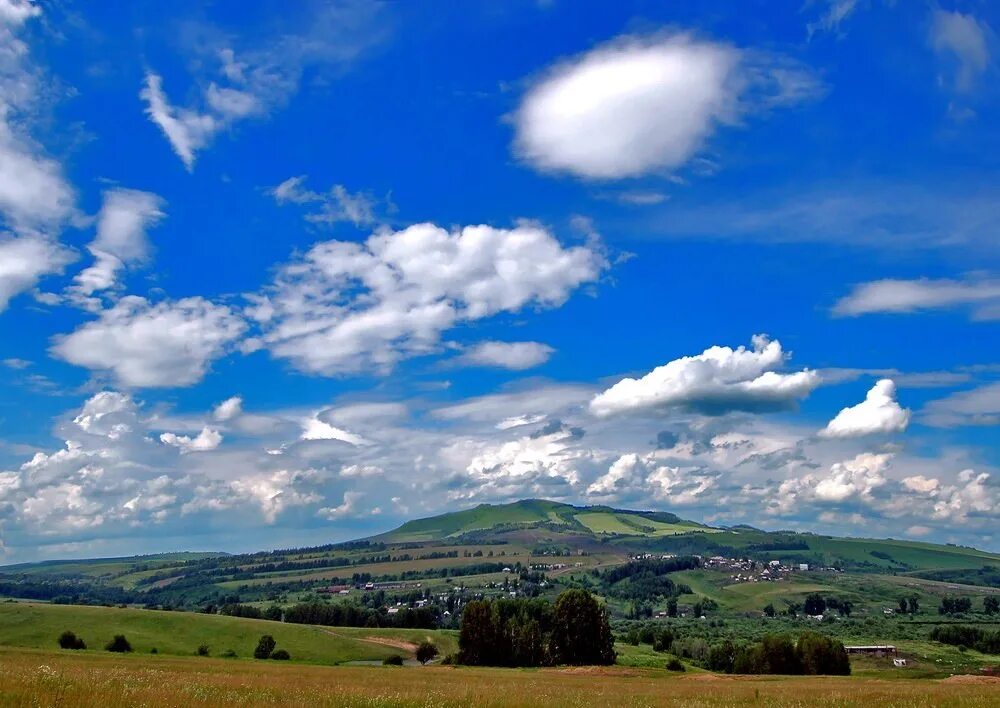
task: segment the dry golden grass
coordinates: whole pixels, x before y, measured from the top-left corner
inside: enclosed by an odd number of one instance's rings
[[[962,706],[972,708],[1000,705],[1000,682],[984,681],[877,680],[858,678],[733,678],[706,674],[672,675],[662,671],[616,667],[564,669],[514,670],[439,667],[330,667],[175,657],[76,655],[71,653],[0,649],[0,706],[99,706],[103,708],[142,706],[437,706],[743,706],[900,706]]]

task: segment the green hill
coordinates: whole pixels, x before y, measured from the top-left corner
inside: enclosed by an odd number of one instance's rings
[[[278,648],[285,648],[295,661],[319,664],[338,664],[355,661],[379,661],[392,654],[412,655],[411,646],[427,638],[434,642],[444,654],[453,652],[458,644],[451,633],[433,630],[380,629],[312,626],[199,613],[34,603],[0,603],[0,645],[27,648],[58,649],[57,638],[64,630],[72,631],[86,642],[89,651],[103,651],[103,647],[115,634],[125,634],[136,654],[148,654],[154,647],[158,654],[193,656],[200,645],[208,645],[212,656],[220,656],[229,649],[239,658],[251,658],[260,636],[268,633],[275,638]]]
[[[694,532],[714,532],[716,529],[685,520],[667,512],[620,510],[605,506],[577,506],[544,500],[531,499],[501,505],[483,504],[471,509],[411,521],[377,538],[384,541],[411,542],[451,539],[469,534],[520,529],[543,528],[562,533],[576,533],[586,535],[636,537],[655,537]]]

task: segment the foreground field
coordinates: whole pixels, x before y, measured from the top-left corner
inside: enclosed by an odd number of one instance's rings
[[[0,706],[99,706],[109,708],[141,705],[172,706],[534,706],[644,706],[675,705],[712,707],[747,705],[868,707],[873,706],[960,706],[970,708],[996,706],[1000,700],[1000,679],[957,677],[943,681],[879,680],[860,678],[721,677],[703,673],[678,675],[658,670],[602,668],[520,670],[437,667],[328,667],[173,657],[86,655],[0,648]]]
[[[191,655],[204,643],[216,657],[229,649],[240,658],[249,658],[261,635],[270,634],[297,662],[336,664],[354,661],[377,661],[394,654],[409,656],[416,644],[425,639],[433,641],[443,654],[454,652],[458,644],[452,633],[426,630],[386,630],[362,628],[329,628],[214,615],[119,608],[50,605],[34,603],[2,603],[0,607],[0,646],[51,649],[56,646],[56,639],[64,630],[71,630],[86,641],[90,650],[99,650],[116,634],[126,634],[136,654],[147,654],[155,648],[158,654]]]

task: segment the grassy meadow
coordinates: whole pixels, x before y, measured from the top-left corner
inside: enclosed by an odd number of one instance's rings
[[[803,706],[869,707],[874,705],[913,708],[940,706],[983,708],[997,705],[1000,694],[1000,679],[962,677],[940,680],[798,677],[731,677],[700,673],[671,674],[663,670],[621,667],[518,670],[457,667],[329,667],[271,662],[231,661],[211,658],[122,655],[0,649],[0,706],[97,706],[109,708],[143,705],[199,706],[420,706],[648,706],[671,705],[717,707],[748,705],[788,708]]]
[[[455,651],[458,642],[453,632],[424,630],[318,627],[225,616],[150,610],[27,603],[1,603],[0,608],[0,646],[55,650],[57,637],[65,630],[70,630],[87,643],[86,653],[103,653],[103,646],[116,634],[124,634],[130,642],[135,654],[149,654],[154,647],[159,655],[193,656],[200,645],[207,645],[215,657],[230,649],[240,658],[250,658],[261,635],[270,634],[275,638],[278,648],[286,649],[297,663],[338,664],[355,661],[379,661],[390,655],[411,656],[416,643],[429,638],[445,654]]]

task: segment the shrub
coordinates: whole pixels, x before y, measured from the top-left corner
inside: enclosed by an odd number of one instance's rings
[[[383,660],[382,664],[388,666],[403,666],[403,660],[401,656],[397,655],[394,655],[387,657]]]
[[[440,665],[453,665],[457,663],[456,658],[454,654],[448,654],[441,660]]]
[[[60,635],[58,639],[59,646],[64,649],[77,650],[86,649],[86,645],[82,638],[77,637],[72,631],[67,630]]]
[[[682,662],[676,657],[671,657],[666,664],[666,669],[670,671],[679,672],[683,672],[686,670]]]
[[[291,658],[289,653],[283,649],[279,649],[270,654],[270,659],[275,660],[288,660]]]
[[[210,649],[208,645],[202,644],[197,648],[196,653],[199,656],[210,656]]]
[[[254,651],[254,658],[259,659],[268,659],[274,650],[276,645],[274,638],[270,635],[263,635],[260,639],[257,646]]]
[[[433,644],[427,641],[423,641],[418,646],[416,650],[416,658],[422,665],[434,659],[439,654],[437,647]]]
[[[154,647],[150,649],[150,654],[158,654],[158,649],[155,647]]]
[[[119,653],[127,653],[132,652],[132,647],[127,639],[124,635],[118,634],[120,635],[115,635],[113,639],[104,646],[106,651]]]
[[[226,649],[221,655],[221,657],[226,658],[235,658],[239,655],[232,649]]]

